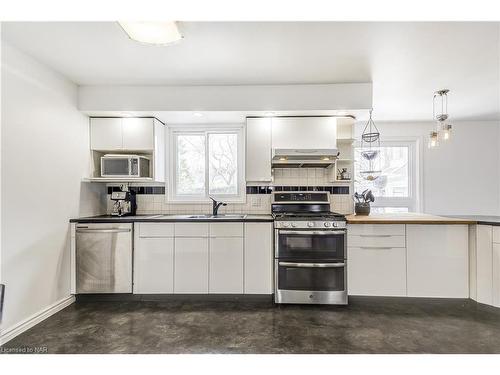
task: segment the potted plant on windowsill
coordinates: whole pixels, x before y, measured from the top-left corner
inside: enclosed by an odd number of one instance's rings
[[[370,214],[371,207],[370,209],[370,203],[374,202],[375,199],[373,194],[372,191],[367,189],[360,194],[356,192],[355,192],[354,196],[355,204],[355,215],[366,216]]]

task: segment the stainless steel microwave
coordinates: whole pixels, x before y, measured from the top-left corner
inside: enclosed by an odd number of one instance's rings
[[[150,177],[150,159],[141,155],[119,154],[106,154],[101,157],[101,177],[131,178],[145,178]]]

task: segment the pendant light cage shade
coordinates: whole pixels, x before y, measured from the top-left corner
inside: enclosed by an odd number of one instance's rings
[[[434,148],[439,146],[439,140],[448,141],[451,137],[452,125],[447,122],[449,117],[448,112],[448,97],[449,89],[443,89],[435,92],[433,98],[433,119],[437,121],[436,126],[436,130],[430,133],[428,148]],[[440,112],[436,114],[436,108],[440,108]]]
[[[380,133],[372,118],[372,111],[371,109],[369,119],[364,128],[361,138],[361,155],[365,162],[366,168],[360,171],[360,174],[363,179],[370,181],[376,180],[380,176],[381,172],[380,168],[378,168],[376,164],[380,164],[379,158],[380,154]]]

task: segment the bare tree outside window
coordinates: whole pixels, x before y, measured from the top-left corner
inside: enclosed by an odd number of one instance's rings
[[[209,194],[237,194],[237,134],[209,134]]]
[[[205,135],[177,135],[177,194],[182,195],[204,195],[205,191]]]
[[[203,200],[208,199],[208,195],[221,196],[228,198],[239,198],[240,190],[240,155],[239,144],[241,135],[240,131],[216,131],[194,132],[176,132],[173,151],[174,159],[176,164],[173,189],[174,195],[183,200]]]

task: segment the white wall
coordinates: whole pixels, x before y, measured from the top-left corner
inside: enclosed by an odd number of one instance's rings
[[[467,214],[496,215],[500,214],[500,197],[498,193],[500,186],[499,142],[500,130],[500,123],[495,121],[477,121],[452,122],[453,126],[452,139],[435,149],[427,149],[427,141],[429,133],[435,126],[434,122],[414,123],[376,123],[381,133],[381,139],[391,140],[395,138],[414,137],[419,137],[422,143],[421,168],[422,188],[421,192],[423,212],[434,214]],[[356,131],[358,138],[366,123],[356,123]]]
[[[308,84],[286,85],[247,85],[231,86],[227,85],[213,86],[80,86],[79,93],[79,109],[86,112],[107,111],[262,111],[271,110],[275,111],[338,110],[358,110],[372,108],[372,83],[349,83],[347,84]]]
[[[89,155],[88,118],[77,111],[77,86],[14,48],[2,43],[2,87],[1,194],[1,220],[2,224],[1,259],[1,280],[6,286],[5,306],[2,329],[5,333],[20,322],[70,295],[69,230],[68,219],[82,215],[98,214],[105,211],[104,191],[102,186],[93,186],[81,182],[89,166]]]

